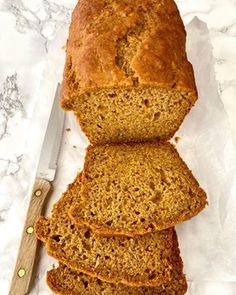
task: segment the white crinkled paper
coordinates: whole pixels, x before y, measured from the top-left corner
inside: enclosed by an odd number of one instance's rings
[[[233,135],[230,129],[229,119],[226,114],[223,104],[219,96],[214,71],[214,62],[211,46],[209,42],[209,34],[205,24],[194,18],[191,24],[187,26],[188,39],[187,44],[187,50],[189,59],[193,65],[195,74],[199,98],[195,106],[185,120],[177,134],[181,139],[177,146],[179,152],[201,185],[207,193],[209,205],[201,214],[189,221],[177,226],[182,255],[188,280],[190,281],[190,295],[213,295],[236,294],[236,271],[236,172],[236,159],[235,146],[233,142]],[[231,282],[232,286],[226,285],[219,282]]]
[[[236,155],[229,123],[223,104],[218,94],[217,85],[214,73],[214,61],[207,28],[204,23],[195,18],[187,27],[187,50],[189,59],[193,65],[199,96],[198,100],[176,135],[180,138],[177,145],[177,149],[201,185],[207,193],[209,205],[204,211],[194,218],[177,226],[181,252],[184,263],[184,268],[189,284],[188,295],[236,295]],[[67,184],[73,181],[78,169],[82,169],[85,150],[88,143],[78,126],[72,114],[66,114],[66,128],[71,128],[71,132],[65,131],[64,135],[57,176],[54,185],[54,191],[48,203],[47,213],[49,213],[53,203],[59,199],[60,195],[66,188]],[[56,39],[50,54],[54,57],[54,62],[49,61],[50,71],[46,71],[42,83],[42,88],[49,87],[54,91],[58,75],[52,75],[54,69],[58,74],[58,66],[55,60],[63,62],[65,57],[62,51],[58,49],[65,41],[65,33]],[[47,256],[44,247],[41,251],[41,258],[35,287],[31,294],[40,295],[52,294],[45,285],[45,272],[56,262]],[[53,98],[44,96],[40,98],[41,102]],[[63,71],[60,66],[59,71]]]

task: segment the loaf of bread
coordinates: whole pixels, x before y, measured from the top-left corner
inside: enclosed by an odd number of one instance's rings
[[[184,295],[187,289],[187,285],[185,277],[183,274],[183,266],[181,258],[179,252],[178,244],[176,235],[174,235],[174,241],[173,239],[174,246],[172,255],[171,260],[173,266],[172,275],[171,281],[158,287],[131,287],[121,284],[116,284],[108,283],[81,273],[74,271],[66,266],[67,265],[60,264],[58,268],[50,270],[47,274],[47,283],[51,290],[57,294],[64,295],[97,295],[101,294],[108,295]]]
[[[77,200],[80,189],[80,176],[78,176],[74,183],[70,186],[68,190],[58,202],[53,206],[52,216],[48,218],[40,217],[35,226],[35,233],[38,238],[46,243],[48,254],[52,256],[72,269],[81,272],[108,282],[117,283],[121,283],[132,286],[156,286],[164,283],[170,280],[173,267],[171,263],[171,258],[173,250],[173,240],[174,230],[171,229],[134,238],[122,237],[98,237],[93,232],[86,228],[79,228],[72,224],[68,215],[68,211],[72,204]]]
[[[151,143],[113,144],[112,145],[90,146],[87,151],[82,179],[82,185],[78,202],[73,205],[69,213],[75,224],[88,226],[96,233],[100,235],[121,235],[134,236],[168,228],[192,217],[202,210],[206,204],[206,195],[190,171],[180,157],[172,144],[159,142]]]
[[[73,13],[67,45],[66,61],[61,96],[61,105],[66,110],[73,111],[77,117],[82,129],[92,143],[143,141],[157,139],[168,139],[172,137],[191,108],[196,100],[197,96],[192,65],[188,62],[185,50],[186,35],[184,27],[176,5],[173,0],[118,0],[111,1],[99,0],[80,0]]]

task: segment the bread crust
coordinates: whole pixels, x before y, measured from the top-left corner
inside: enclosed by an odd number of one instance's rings
[[[73,110],[76,99],[91,91],[103,88],[149,86],[154,85],[168,89],[174,89],[188,93],[194,103],[197,98],[197,93],[192,66],[187,59],[185,48],[186,34],[177,6],[173,0],[117,0],[113,1],[97,0],[80,0],[76,6],[72,15],[72,20],[67,44],[66,61],[61,93],[61,105],[66,110]],[[120,42],[125,42],[129,56],[119,53]]]

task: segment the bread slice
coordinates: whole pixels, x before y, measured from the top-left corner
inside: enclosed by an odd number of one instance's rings
[[[117,0],[113,1],[97,0],[80,0],[75,8],[72,18],[67,46],[66,61],[61,96],[61,104],[64,109],[75,113],[83,130],[92,143],[143,141],[157,139],[168,139],[172,137],[197,99],[197,94],[192,66],[188,61],[185,49],[186,35],[184,26],[174,0]]]
[[[135,238],[119,237],[98,237],[90,230],[86,228],[79,228],[73,225],[68,215],[68,211],[72,204],[77,200],[80,187],[80,176],[78,176],[74,183],[70,186],[68,190],[58,202],[54,205],[51,217],[40,217],[35,226],[35,233],[38,238],[46,243],[48,253],[52,256],[72,269],[76,270],[108,282],[117,283],[121,283],[132,286],[156,286],[168,281],[171,276],[172,265],[170,260],[172,252],[173,240],[173,229],[171,229]]]
[[[64,295],[96,295],[100,294],[115,295],[184,295],[187,290],[187,285],[185,277],[183,274],[183,267],[181,258],[179,252],[177,239],[178,238],[174,237],[174,246],[172,255],[171,260],[173,267],[172,276],[171,281],[158,287],[131,287],[121,284],[116,284],[108,283],[81,273],[74,271],[66,266],[67,265],[60,264],[58,268],[51,270],[47,272],[47,283],[51,290],[57,294]]]
[[[156,143],[123,144],[95,146],[90,146],[87,151],[82,179],[82,186],[78,203],[73,204],[69,213],[75,224],[88,226],[96,233],[100,235],[126,235],[131,237],[138,235],[165,229],[175,225],[194,216],[204,208],[206,204],[206,195],[199,185],[186,165],[179,156],[175,148],[170,143],[154,142]]]

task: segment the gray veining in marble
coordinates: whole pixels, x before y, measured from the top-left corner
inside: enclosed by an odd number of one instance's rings
[[[27,7],[22,1],[18,0],[5,0],[2,8],[11,13],[15,16],[15,27],[18,32],[23,33],[27,32],[27,30],[32,30],[38,33],[44,41],[45,50],[48,51],[48,41],[54,37],[55,32],[59,29],[64,26],[68,26],[70,20],[71,10],[63,5],[59,5],[53,2],[47,0],[43,0],[39,9],[33,9],[29,2]]]
[[[18,112],[19,112],[23,113],[24,111],[23,104],[22,104],[18,86],[17,83],[17,75],[15,72],[12,76],[7,76],[3,84],[2,90],[0,93],[0,140],[5,136],[7,135],[8,129],[8,124],[12,117]]]

